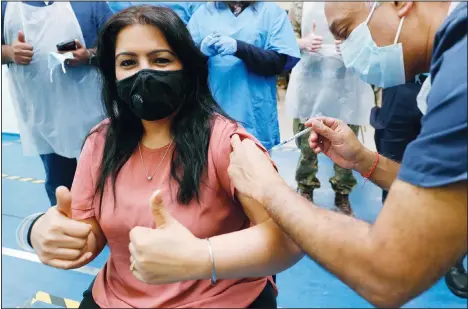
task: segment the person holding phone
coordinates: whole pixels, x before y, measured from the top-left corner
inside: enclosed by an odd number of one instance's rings
[[[7,64],[11,97],[16,111],[24,155],[40,155],[46,172],[46,181],[45,186],[51,205],[56,205],[55,189],[62,184],[70,189],[76,168],[77,161],[84,139],[91,128],[103,119],[104,115],[100,102],[100,91],[98,87],[97,73],[92,64],[94,57],[93,46],[100,28],[112,13],[106,2],[54,2],[50,1],[2,2],[2,11],[1,20],[3,32],[1,37],[2,45],[2,64]],[[55,69],[51,77],[48,61],[50,53],[72,52],[73,56],[67,63],[67,73]]]

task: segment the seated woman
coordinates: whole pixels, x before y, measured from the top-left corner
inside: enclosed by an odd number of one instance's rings
[[[103,100],[108,118],[91,132],[84,145],[70,195],[64,187],[57,190],[58,204],[35,222],[31,230],[31,243],[43,263],[65,269],[81,267],[98,255],[107,243],[110,249],[110,257],[93,284],[91,293],[85,293],[81,308],[150,308],[161,307],[276,308],[276,289],[269,276],[290,267],[302,257],[302,253],[257,204],[236,192],[227,174],[231,149],[230,138],[234,133],[253,140],[265,151],[263,147],[237,123],[226,117],[209,92],[207,60],[196,47],[182,20],[170,9],[152,6],[135,6],[119,12],[107,22],[99,36],[97,54],[103,81]],[[157,189],[161,195],[151,199],[152,204],[164,203],[164,208],[151,209],[147,203]],[[172,217],[170,223],[157,220],[162,214]],[[180,238],[187,241],[181,246]]]

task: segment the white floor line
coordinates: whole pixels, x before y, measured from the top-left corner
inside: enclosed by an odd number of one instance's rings
[[[2,247],[2,255],[4,255],[14,257],[33,262],[40,263],[41,263],[37,255],[36,254],[20,250],[13,249],[4,247]],[[83,266],[83,267],[76,269],[72,269],[72,272],[73,271],[94,276],[96,276],[100,270],[100,269],[94,267],[88,266]]]

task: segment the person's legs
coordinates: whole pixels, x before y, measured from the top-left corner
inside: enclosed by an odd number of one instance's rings
[[[72,159],[66,158],[56,154],[46,154],[44,155],[40,155],[46,173],[46,177],[45,188],[52,207],[53,206],[56,205],[56,197],[55,192],[58,186],[65,186],[70,189],[72,184],[76,169],[77,165],[77,159]]]
[[[296,139],[296,144],[301,151],[299,160],[297,165],[296,172],[296,179],[298,186],[298,192],[303,196],[309,200],[313,202],[313,191],[320,187],[320,183],[316,175],[318,171],[318,159],[316,154],[312,150],[308,144],[308,135],[304,135]],[[293,130],[295,134],[305,129],[304,124],[298,119],[294,119],[293,124]]]
[[[100,308],[98,304],[95,301],[92,294],[92,290],[94,285],[95,279],[91,282],[91,283],[87,290],[83,292],[83,298],[79,306],[79,308],[88,309],[98,309]]]
[[[335,193],[335,203],[337,210],[345,214],[350,215],[354,215],[349,201],[349,195],[353,187],[356,185],[357,181],[353,175],[352,170],[344,169],[334,163],[334,169],[335,173],[333,177],[330,179],[330,183]],[[353,125],[349,125],[349,126],[357,136],[359,130],[359,126]]]

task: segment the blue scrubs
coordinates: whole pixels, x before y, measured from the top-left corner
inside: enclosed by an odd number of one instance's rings
[[[234,56],[219,56],[209,57],[209,81],[212,92],[216,100],[227,113],[231,117],[238,121],[268,149],[279,143],[280,139],[277,108],[276,76],[265,77],[250,72],[242,60]],[[206,3],[197,10],[190,21],[188,27],[198,47],[203,39],[215,31],[222,35],[226,35],[266,50],[271,50],[287,56],[285,71],[291,69],[300,59],[300,53],[295,34],[285,11],[276,4],[271,2],[258,2],[248,7],[236,17],[224,3]]]
[[[467,181],[467,138],[468,134],[467,121],[467,32],[467,3],[460,3],[447,18],[436,34],[431,64],[431,88],[427,101],[427,113],[423,116],[421,132],[415,141],[411,142],[405,152],[399,173],[398,178],[413,185],[427,188],[443,186],[459,182]]]
[[[169,8],[175,11],[182,20],[187,24],[193,14],[198,8],[202,3],[200,2],[169,2],[147,1],[108,1],[110,8],[115,12],[120,11],[128,7],[133,6],[146,4],[150,4],[158,6],[165,7]]]

